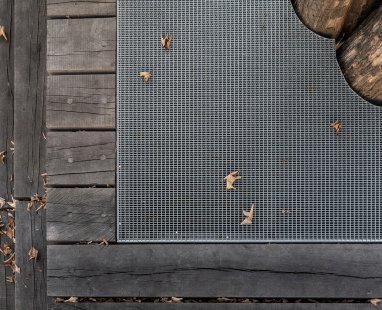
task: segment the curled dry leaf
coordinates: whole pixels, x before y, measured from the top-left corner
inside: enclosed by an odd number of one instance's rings
[[[0,154],[0,160],[2,164],[5,164],[6,156],[6,151],[1,151]]]
[[[243,214],[245,217],[245,218],[241,223],[241,225],[248,225],[252,224],[253,217],[254,213],[254,203],[251,207],[250,211],[244,211],[243,209]]]
[[[30,202],[28,202],[27,209],[29,211],[31,210],[36,202],[40,204],[38,208],[37,207],[36,212],[40,210],[40,209],[44,209],[46,208],[47,196],[48,195],[40,195],[36,194],[30,197]]]
[[[1,197],[0,198],[0,210],[2,208],[7,204],[5,199]]]
[[[382,299],[371,299],[370,302],[372,305],[377,306],[380,304],[382,304]]]
[[[10,267],[14,274],[15,273],[20,273],[20,269],[16,264],[16,260],[14,252],[8,259],[4,261],[4,266],[9,267]]]
[[[29,250],[28,254],[29,258],[29,260],[35,259],[33,260],[37,261],[39,251],[33,247]]]
[[[139,73],[139,76],[146,82],[147,82],[151,79],[152,75],[150,72],[147,72],[143,71]]]
[[[7,237],[15,243],[15,223],[13,215],[10,213],[8,213],[8,218],[5,232],[4,232]]]
[[[170,49],[172,38],[172,36],[167,35],[165,36],[161,36],[161,43],[163,47],[163,48],[168,49]]]
[[[5,28],[5,27],[1,25],[0,28],[0,38],[3,37],[6,41],[8,40],[6,35]]]
[[[64,303],[77,303],[78,301],[78,297],[71,297],[65,300],[64,299]]]
[[[6,203],[13,209],[16,209],[16,200],[12,198],[12,201]]]
[[[8,243],[5,243],[1,245],[0,250],[0,252],[4,255],[2,256],[7,256],[11,255],[13,251],[11,247]]]
[[[334,123],[330,124],[330,128],[331,128],[335,129],[336,133],[336,135],[339,135],[341,130],[343,126],[342,122],[339,120],[335,121]]]
[[[224,178],[224,181],[226,181],[226,189],[228,190],[237,189],[234,187],[234,183],[242,178],[239,175],[239,171],[234,171],[232,172]]]

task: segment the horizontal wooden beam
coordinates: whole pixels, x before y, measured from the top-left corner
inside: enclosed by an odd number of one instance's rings
[[[282,304],[252,303],[224,303],[220,304],[208,303],[130,303],[81,303],[77,304],[67,303],[51,303],[48,308],[51,310],[70,310],[74,309],[89,310],[137,310],[219,310],[297,310],[375,310],[382,309],[382,307],[376,307],[370,304],[348,303],[340,303],[334,304],[326,303],[322,304],[314,303],[286,303]]]
[[[47,105],[46,109],[47,129],[70,129],[74,128],[83,129],[108,129],[115,128],[115,74],[107,75],[56,75],[48,77],[47,86]]]
[[[299,245],[287,244],[282,245],[238,244],[214,245],[192,244],[166,244],[158,245],[150,244],[120,245],[107,246],[91,245],[48,245],[48,296],[84,296],[99,297],[142,296],[159,297],[166,296],[189,297],[215,297],[220,296],[245,297],[324,298],[371,298],[382,295],[382,245],[363,244],[355,245],[315,245],[303,244]]]
[[[114,185],[115,181],[115,132],[88,132],[81,131],[77,132],[49,132],[47,136],[47,162],[46,167],[47,175],[47,185],[51,187],[64,186],[68,187],[77,186],[107,186]]]
[[[115,189],[111,188],[50,188],[47,192],[48,196],[47,211],[47,240],[51,242],[67,242],[90,241],[99,241],[105,239],[112,242],[115,241],[115,220],[116,216],[115,201]]]
[[[78,0],[74,1],[62,0],[47,0],[47,12],[48,18],[66,17],[69,18],[73,17],[100,16],[111,16],[116,15],[116,0]]]
[[[116,35],[116,18],[90,18],[88,19],[62,19],[48,20],[47,25],[47,71],[50,73],[57,73],[74,72],[78,73],[91,72],[111,72],[115,71]]]

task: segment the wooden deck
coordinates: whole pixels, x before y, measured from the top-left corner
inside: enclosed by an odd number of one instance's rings
[[[115,99],[116,0],[19,0],[12,2],[0,0],[0,22],[8,31],[9,41],[0,40],[0,129],[0,151],[7,150],[6,164],[0,166],[0,196],[10,202],[13,196],[17,201],[16,211],[0,210],[5,224],[9,213],[16,217],[16,242],[13,246],[16,254],[16,263],[20,268],[15,284],[5,281],[12,273],[8,267],[0,267],[0,309],[152,309],[243,309],[276,310],[308,309],[327,310],[355,309],[364,310],[377,308],[369,304],[331,303],[321,304],[173,304],[83,303],[79,304],[53,303],[53,297],[163,297],[174,296],[195,298],[236,297],[269,298],[367,299],[382,297],[382,244],[314,245],[168,245],[126,245],[116,244],[115,201]],[[337,39],[339,61],[350,85],[362,96],[373,102],[382,102],[382,8],[376,0],[335,1],[331,0],[295,0],[295,5],[301,18],[312,30]],[[44,195],[46,190],[48,198],[47,208],[36,211],[38,204],[28,211],[29,198],[36,193]],[[38,260],[29,260],[28,253],[32,246],[39,250]],[[13,243],[4,235],[0,235],[2,243]],[[109,242],[109,246],[98,245],[104,238]]]

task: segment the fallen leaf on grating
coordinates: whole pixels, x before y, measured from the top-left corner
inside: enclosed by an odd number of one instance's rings
[[[71,297],[65,300],[64,299],[64,303],[77,303],[78,301],[78,297]]]
[[[1,153],[0,151],[0,160],[2,164],[5,164],[6,156],[6,151],[2,151]]]
[[[243,214],[245,217],[245,218],[241,223],[241,225],[248,225],[252,224],[253,217],[254,213],[254,204],[253,204],[250,210],[251,211],[244,211],[243,209]]]
[[[170,49],[172,38],[172,36],[167,35],[165,36],[161,36],[161,43],[163,47],[163,48],[168,49]]]
[[[339,135],[341,130],[343,126],[342,122],[339,120],[335,121],[334,123],[330,124],[330,128],[331,128],[335,129],[336,133],[336,135]]]
[[[33,247],[29,250],[28,254],[29,258],[29,260],[33,260],[33,258],[36,262],[37,260],[39,251]]]
[[[147,82],[151,79],[152,75],[150,72],[140,72],[139,75],[145,82]]]
[[[11,246],[9,244],[5,243],[3,244],[2,244],[0,248],[0,252],[3,253],[4,256],[8,256],[12,254],[13,251],[12,250]]]
[[[370,302],[372,305],[377,306],[380,304],[382,304],[382,299],[371,299]]]
[[[228,190],[237,189],[234,187],[234,183],[242,178],[239,175],[239,171],[234,171],[232,172],[224,178],[224,181],[226,181],[226,189]]]
[[[2,37],[7,41],[8,40],[5,32],[5,27],[4,26],[0,26],[0,37]]]

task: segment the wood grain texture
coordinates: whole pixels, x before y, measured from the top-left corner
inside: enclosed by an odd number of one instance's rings
[[[337,38],[341,33],[347,15],[351,7],[353,1],[360,1],[358,0],[319,0],[321,1],[313,0],[295,0],[294,3],[295,8],[303,23],[309,28],[315,32],[324,36],[332,38]]]
[[[64,0],[47,0],[47,14],[49,18],[56,17],[70,17],[103,16],[116,16],[116,0],[70,0],[72,1]]]
[[[355,32],[341,47],[338,52],[341,66],[346,78],[355,91],[359,93],[368,99],[378,101],[382,103],[382,20],[382,4],[373,14],[368,17],[365,21]]]
[[[208,245],[141,244],[137,245],[114,245],[103,247],[96,245],[73,245],[69,246],[57,245],[48,246],[48,296],[101,296],[108,297],[131,296],[152,296],[208,297],[225,296],[235,297],[334,298],[371,298],[375,296],[382,296],[382,245],[311,245],[307,244],[297,245],[242,245],[238,244],[220,245]]]
[[[47,94],[47,129],[69,129],[73,128],[86,129],[108,129],[115,128],[115,74],[109,75],[57,75],[48,77]]]
[[[115,70],[116,32],[116,18],[89,18],[87,19],[61,19],[49,20],[47,24],[48,29],[47,42],[48,53],[47,56],[47,69],[49,73],[72,72],[111,72]]]
[[[127,303],[91,303],[69,304],[55,304],[51,302],[49,305],[48,309],[53,310],[68,310],[72,309],[91,310],[127,310],[131,309],[138,310],[215,310],[292,310],[375,310],[382,309],[382,305],[376,307],[370,304],[313,304],[315,303],[307,304],[300,303],[286,304],[269,304],[259,303],[249,304],[227,303],[223,304],[205,303],[181,303],[175,304],[135,303],[131,304]]]
[[[97,185],[106,186],[115,184],[115,132],[49,132],[47,138],[47,162],[46,166],[48,175],[47,181],[49,186],[53,187],[58,186],[90,186]]]
[[[45,210],[41,210],[37,213],[34,209],[27,211],[27,202],[18,202],[16,209],[16,244],[15,248],[16,256],[16,263],[20,268],[20,273],[16,274],[15,295],[15,301],[16,309],[29,310],[43,310],[47,308],[46,285],[46,264],[45,217]],[[32,246],[39,251],[37,260],[30,260],[28,253]]]
[[[12,21],[13,1],[0,0],[0,24],[4,25],[8,41],[0,39],[0,57],[2,61],[0,63],[0,152],[7,151],[7,158],[5,164],[0,163],[0,197],[11,201],[13,186],[12,178],[13,172],[13,158],[11,149],[13,138],[13,52],[12,29]],[[0,309],[14,310],[14,284],[7,281],[6,276],[12,276],[11,270],[3,265],[4,257],[0,252]],[[13,243],[4,235],[0,233],[0,244],[9,243]],[[7,211],[0,211],[1,220],[5,225],[7,222]]]
[[[55,188],[53,189],[48,189],[47,220],[47,240],[53,242],[99,241],[103,239],[110,241],[115,241],[115,220],[116,216],[115,201],[115,189],[111,188],[71,188],[67,189],[61,188]]]
[[[38,192],[43,193],[43,181],[40,173],[44,173],[45,141],[43,137],[45,126],[45,68],[46,50],[46,4],[45,0],[17,0],[14,5],[15,10],[14,33],[14,107],[15,111],[14,116],[14,139],[15,144],[14,165],[14,196],[17,198],[26,198]]]

